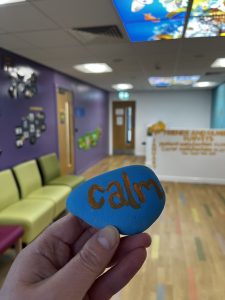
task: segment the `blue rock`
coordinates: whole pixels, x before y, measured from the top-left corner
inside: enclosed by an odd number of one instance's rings
[[[67,200],[67,208],[73,215],[77,216],[94,227],[99,229],[109,225],[117,227],[121,234],[127,235],[131,235],[142,232],[152,225],[160,215],[165,205],[165,193],[158,179],[152,170],[142,165],[135,165],[114,170],[95,177],[82,184],[71,192]]]

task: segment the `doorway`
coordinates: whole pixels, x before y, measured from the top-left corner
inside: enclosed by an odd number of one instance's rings
[[[62,176],[68,174],[73,174],[75,169],[74,148],[74,122],[73,105],[73,101],[72,92],[59,88],[57,91],[57,108],[58,130],[59,153],[60,167]]]
[[[119,101],[115,101],[114,103],[113,101],[113,154],[129,154],[133,155],[134,154],[135,142],[135,102],[133,101],[129,101],[123,102]]]

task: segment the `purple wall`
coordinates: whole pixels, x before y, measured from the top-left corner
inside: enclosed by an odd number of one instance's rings
[[[57,124],[56,113],[56,88],[59,87],[72,91],[74,99],[74,112],[76,107],[81,107],[85,109],[85,116],[81,118],[75,117],[75,125],[78,130],[75,136],[75,149],[76,173],[80,173],[108,154],[108,94],[103,91],[64,75],[45,67],[13,54],[0,49],[0,143],[0,149],[2,153],[0,156],[0,170],[11,167],[21,162],[29,160],[51,152],[58,152]],[[32,67],[38,74],[38,94],[32,99],[11,99],[8,94],[9,80],[8,75],[2,70],[2,60],[5,55],[12,57],[15,67],[20,65]],[[15,127],[20,125],[21,118],[27,115],[30,111],[30,107],[34,106],[43,107],[46,115],[46,119],[47,129],[37,141],[35,145],[30,145],[27,140],[22,148],[18,149],[15,145],[15,136],[14,131]],[[77,140],[80,136],[88,131],[94,130],[97,126],[103,128],[103,136],[97,147],[87,151],[82,151],[77,148]]]

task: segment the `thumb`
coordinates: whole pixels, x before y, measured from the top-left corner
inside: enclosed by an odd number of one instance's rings
[[[87,292],[90,288],[99,275],[103,272],[112,258],[119,244],[120,238],[118,230],[114,226],[109,226],[99,231],[89,239],[82,249],[61,271],[56,274],[60,276],[59,281],[60,285],[66,287],[66,293],[67,299],[83,299]]]

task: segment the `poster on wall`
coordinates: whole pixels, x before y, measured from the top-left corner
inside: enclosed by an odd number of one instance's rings
[[[75,111],[75,115],[77,118],[81,118],[85,117],[86,113],[85,108],[83,107],[76,107]]]
[[[16,143],[16,147],[21,149],[24,145],[25,141],[27,141],[32,145],[36,144],[37,141],[47,129],[46,122],[46,118],[45,113],[41,107],[39,109],[35,108],[35,110],[31,110],[26,116],[22,117],[20,124],[15,129]]]
[[[102,135],[102,129],[100,128],[96,128],[94,131],[86,133],[85,135],[81,136],[78,140],[78,148],[82,150],[86,150],[87,151],[94,147],[96,147]]]

